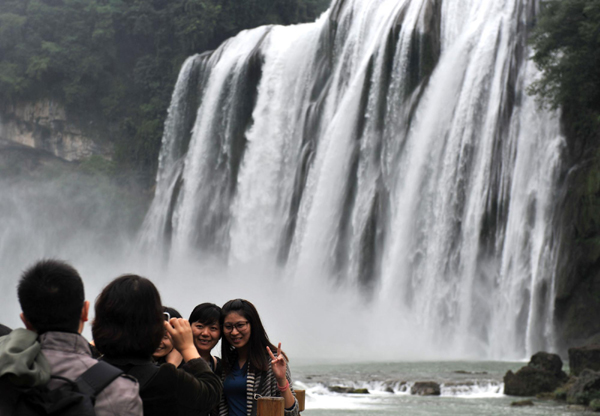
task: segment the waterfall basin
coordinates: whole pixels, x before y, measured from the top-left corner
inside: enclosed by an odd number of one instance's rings
[[[546,415],[550,414],[561,415],[579,414],[580,410],[569,408],[566,404],[550,400],[540,400],[532,397],[533,406],[517,407],[511,406],[512,402],[523,400],[525,398],[503,395],[503,376],[509,370],[516,371],[526,362],[482,361],[430,361],[358,363],[331,363],[315,364],[299,359],[292,363],[294,386],[306,390],[306,409],[304,413],[316,416],[356,415],[367,416],[390,415],[400,414],[412,416],[429,415],[455,415],[459,416],[482,415]],[[417,396],[410,393],[412,385],[420,381],[433,381],[440,384],[441,396]],[[336,393],[329,389],[334,386],[368,390],[370,394]]]

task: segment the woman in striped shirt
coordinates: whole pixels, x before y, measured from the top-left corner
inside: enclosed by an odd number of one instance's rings
[[[298,404],[291,386],[292,382],[286,356],[281,349],[281,344],[276,347],[270,342],[256,309],[253,304],[246,300],[236,299],[228,302],[222,307],[221,324],[223,332],[222,345],[222,357],[224,390],[219,410],[220,416],[256,416],[256,400],[259,396],[264,397],[283,397],[285,402],[285,416],[298,416]]]

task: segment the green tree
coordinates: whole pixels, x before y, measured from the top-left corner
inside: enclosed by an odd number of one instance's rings
[[[600,296],[600,67],[600,0],[553,0],[542,3],[544,7],[532,37],[534,52],[533,60],[541,71],[541,76],[529,89],[530,93],[537,95],[541,102],[553,108],[560,108],[562,125],[567,145],[563,157],[565,169],[562,180],[557,223],[560,230],[560,255],[562,259],[558,263],[555,315],[559,338],[568,347],[573,340],[588,336],[592,338],[600,332],[600,321],[588,317],[594,316]]]
[[[532,42],[535,52],[533,59],[537,66],[542,72],[541,78],[530,87],[530,92],[537,95],[554,109],[560,107],[565,111],[569,121],[580,134],[589,134],[598,128],[600,111],[600,0],[554,0],[543,3],[544,7],[532,37]]]
[[[236,34],[241,30],[271,23],[293,23],[314,19],[327,5],[329,0],[35,0],[0,0],[0,106],[22,101],[49,98],[63,102],[71,119],[79,119],[83,128],[92,125],[97,135],[108,137],[115,145],[118,170],[132,173],[147,180],[150,186],[154,179],[164,121],[172,92],[181,65],[188,56],[216,47],[225,39]]]

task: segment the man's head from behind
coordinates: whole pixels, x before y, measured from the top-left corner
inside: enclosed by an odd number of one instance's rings
[[[57,260],[41,260],[23,272],[18,285],[18,297],[23,312],[21,316],[26,325],[40,334],[49,331],[56,331],[77,333],[81,331],[82,323],[86,321],[89,304],[84,298],[84,289],[82,280],[77,271],[67,263]]]

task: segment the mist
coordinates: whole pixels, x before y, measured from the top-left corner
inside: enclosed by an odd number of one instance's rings
[[[159,259],[148,258],[137,250],[138,228],[145,213],[144,205],[105,178],[89,176],[75,172],[62,172],[48,178],[13,175],[0,179],[0,262],[3,266],[0,278],[0,322],[12,328],[22,327],[16,289],[20,276],[25,269],[44,257],[65,260],[76,268],[84,280],[86,297],[92,304],[90,319],[84,329],[84,336],[90,340],[94,300],[106,284],[119,275],[127,273],[139,274],[152,280],[159,289],[164,305],[177,308],[186,319],[196,304],[210,302],[220,305],[233,298],[249,299],[257,307],[272,342],[279,343],[292,359],[320,360],[333,362],[405,359],[443,358],[431,348],[429,352],[397,308],[386,308],[368,302],[354,286],[337,284],[326,276],[292,276],[277,267],[266,266],[260,261],[232,266],[224,265],[214,259],[182,258],[166,263]],[[213,351],[220,355],[219,346]]]

